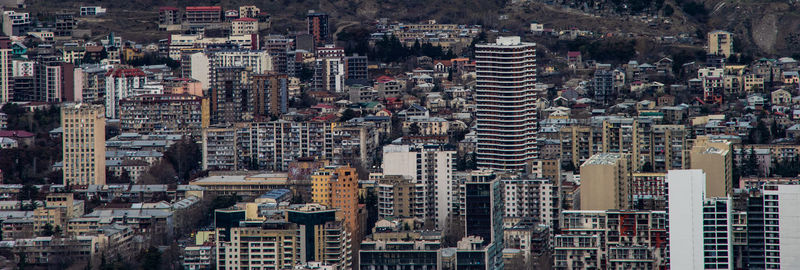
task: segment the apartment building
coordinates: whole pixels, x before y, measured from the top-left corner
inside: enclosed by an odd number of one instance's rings
[[[501,179],[504,191],[504,217],[507,219],[522,219],[555,227],[558,221],[560,209],[558,191],[558,187],[549,179],[515,179]]]
[[[669,260],[671,269],[733,269],[732,202],[729,197],[707,197],[706,188],[706,180],[707,174],[700,170],[694,169],[690,170],[672,170],[667,173],[668,195],[668,228],[670,251]]]
[[[245,35],[258,34],[259,28],[258,20],[251,18],[247,17],[244,17],[233,20],[231,23],[231,35]]]
[[[313,10],[309,10],[307,17],[307,33],[312,35],[313,39],[316,44],[325,44],[330,41],[330,33],[328,21],[329,15],[325,13],[320,12],[316,12]]]
[[[706,175],[706,196],[710,198],[715,197],[726,197],[731,195],[733,189],[732,176],[733,157],[732,148],[732,143],[727,140],[714,139],[708,136],[697,136],[690,151],[691,169],[700,169],[704,171]]]
[[[236,170],[239,165],[239,160],[237,154],[237,138],[236,130],[233,128],[209,128],[202,131],[202,155],[202,164],[204,170]]]
[[[102,105],[79,104],[65,104],[61,110],[62,146],[63,177],[64,185],[105,185],[105,174],[105,113]]]
[[[119,101],[122,99],[135,95],[134,89],[140,88],[144,88],[147,83],[147,75],[141,69],[135,68],[116,68],[108,71],[105,75],[105,95],[106,117],[114,119],[118,119],[120,114]]]
[[[160,133],[160,132],[180,134],[187,134],[198,137],[201,135],[201,126],[203,113],[202,98],[200,97],[188,94],[162,94],[158,95],[141,95],[120,99],[120,121],[123,132],[131,132],[147,134]]]
[[[554,269],[665,269],[667,265],[667,214],[663,211],[643,211],[607,210],[605,211],[564,211],[560,223],[561,233],[554,236]]]
[[[358,213],[358,175],[355,168],[347,166],[341,166],[337,167],[327,167],[317,170],[312,177],[312,202],[338,209],[337,218],[344,221],[349,231],[355,234],[360,232],[360,226],[357,219]]]
[[[712,55],[716,55],[723,56],[726,58],[730,57],[733,53],[733,34],[726,31],[716,30],[708,33],[707,38],[707,54]]]
[[[415,181],[400,175],[386,175],[377,181],[377,187],[375,188],[378,200],[378,217],[383,219],[400,218],[416,218],[424,221],[427,210],[425,207],[426,203],[426,199],[425,195],[426,189],[425,185],[415,183]]]
[[[190,24],[199,24],[218,23],[222,22],[222,8],[219,6],[189,6],[185,8],[184,16],[183,14],[184,20],[183,21]]]
[[[449,150],[435,146],[409,145],[399,145],[391,144],[384,146],[382,167],[384,175],[399,175],[413,180],[415,184],[423,185],[425,194],[425,219],[434,223],[436,228],[442,229],[446,227],[446,223],[449,216],[453,211],[457,190],[457,186],[453,179],[454,161],[455,151]]]
[[[479,167],[499,170],[522,171],[528,160],[537,158],[537,111],[535,99],[536,68],[535,49],[536,44],[522,42],[519,36],[513,37],[498,37],[495,43],[476,45],[476,57],[477,81],[475,93],[475,99],[477,103],[477,154]]]
[[[631,178],[632,172],[630,155],[622,153],[601,153],[593,156],[582,165],[580,173],[581,177],[580,192],[580,210],[586,210],[631,209]]]

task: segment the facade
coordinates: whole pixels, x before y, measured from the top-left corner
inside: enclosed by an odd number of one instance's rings
[[[792,269],[800,267],[800,260],[791,254],[800,246],[798,241],[800,232],[793,220],[797,220],[799,211],[800,185],[767,185],[762,188],[761,193],[749,198],[749,206],[747,212],[747,247],[748,253],[746,259],[747,267],[766,269]]]
[[[383,219],[390,218],[416,218],[424,221],[427,212],[425,206],[426,205],[425,188],[424,184],[417,184],[412,179],[408,179],[400,175],[386,175],[378,181],[376,190],[378,201],[378,217]]]
[[[288,76],[284,74],[272,73],[267,74],[257,74],[253,75],[253,96],[251,99],[254,103],[253,114],[255,119],[261,119],[266,120],[273,116],[277,117],[288,111]]]
[[[529,221],[555,226],[558,221],[560,208],[558,187],[549,179],[501,179],[504,190],[504,214],[506,218],[512,219],[516,218],[525,219],[530,219]]]
[[[733,53],[733,37],[732,33],[725,31],[716,30],[708,33],[707,48],[707,54],[712,55],[716,55],[723,56],[726,58],[730,57]]]
[[[314,65],[314,69],[313,86],[315,90],[324,91],[339,93],[344,91],[345,75],[345,67],[343,59],[340,57],[329,57],[325,58],[316,58]]]
[[[535,43],[522,43],[519,37],[499,37],[495,43],[476,45],[477,82],[475,96],[477,104],[477,151],[479,167],[501,170],[522,171],[529,160],[537,157],[536,133],[537,109],[535,103],[536,64],[535,55]]]
[[[344,59],[345,80],[348,81],[352,80],[355,81],[366,81],[369,79],[368,75],[368,61],[367,56],[360,56],[356,54],[351,56],[346,56]]]
[[[670,249],[669,261],[671,269],[733,269],[732,226],[732,201],[726,197],[707,198],[706,189],[706,180],[707,174],[700,170],[672,170],[667,173],[668,195],[668,229]]]
[[[215,69],[211,78],[209,91],[210,95],[210,109],[211,123],[216,124],[232,123],[251,119],[252,115],[248,114],[250,106],[253,101],[249,99],[252,90],[251,77],[251,72],[242,67],[227,67]]]
[[[131,68],[119,68],[108,71],[105,76],[105,91],[106,117],[114,119],[119,119],[119,104],[120,100],[135,95],[134,89],[139,88],[143,88],[147,82],[147,76],[141,69]]]
[[[231,22],[231,33],[234,35],[245,35],[258,34],[259,28],[258,21],[255,19],[246,17],[236,19]]]
[[[301,241],[299,243],[300,252],[298,260],[302,263],[315,262],[320,262],[327,265],[336,265],[344,269],[348,269],[352,267],[351,234],[347,231],[343,222],[336,220],[336,214],[337,210],[323,207],[319,205],[309,204],[300,207],[287,210],[286,217],[288,221],[298,225],[298,229]]]
[[[69,104],[62,107],[61,116],[61,121],[63,148],[63,177],[64,185],[105,185],[105,173],[105,113],[102,105],[77,104]]]
[[[598,210],[621,209],[630,209],[631,205],[631,192],[630,187],[632,170],[630,166],[631,163],[629,154],[605,153],[601,153],[593,156],[581,166],[580,205],[580,210]]]
[[[184,22],[191,24],[199,24],[218,23],[222,22],[222,8],[219,6],[190,6],[186,8],[184,14]]]
[[[592,82],[592,86],[594,93],[594,99],[598,102],[602,104],[607,105],[611,103],[616,100],[616,90],[614,86],[614,81],[613,72],[609,70],[605,69],[597,69],[594,74]]]
[[[469,242],[467,247],[463,247],[460,241],[458,245],[460,250],[483,250],[485,257],[485,269],[503,269],[502,251],[503,247],[503,219],[504,205],[500,180],[492,180],[487,182],[469,181],[464,184],[464,207],[465,239],[461,241]],[[461,256],[469,256],[468,252],[467,254],[457,255],[457,264],[463,263]],[[471,237],[476,241],[469,241]]]
[[[562,232],[554,237],[554,269],[667,269],[667,231],[666,227],[667,215],[665,211],[630,211],[609,210],[605,211],[564,211],[560,227]]]
[[[325,44],[330,41],[330,36],[328,20],[329,17],[328,14],[320,12],[316,12],[310,9],[307,16],[307,33],[313,37],[315,44]]]
[[[208,128],[203,130],[202,135],[202,143],[203,141],[202,151],[203,155],[202,160],[202,166],[204,170],[236,170],[238,167],[238,162],[236,144],[237,141],[236,130],[232,128]]]
[[[349,231],[355,233],[359,232],[360,228],[357,220],[358,204],[358,174],[354,168],[348,166],[328,167],[317,170],[312,177],[312,202],[338,209],[337,218],[344,220]]]
[[[160,95],[142,95],[125,98],[120,100],[120,120],[123,132],[132,132],[148,134],[157,133],[161,131],[172,133],[185,134],[190,134],[196,136],[200,136],[201,130],[202,106],[202,99],[197,96],[186,94],[164,94]]]
[[[733,165],[732,142],[725,140],[718,140],[703,136],[698,136],[690,152],[691,164],[691,169],[702,169],[706,174],[706,196],[710,198],[713,197],[725,197],[731,195],[733,188],[732,177],[733,171],[732,167]]]
[[[446,150],[439,147],[433,147],[409,145],[396,145],[392,144],[384,146],[382,167],[384,175],[400,175],[406,178],[412,179],[415,184],[424,186],[425,208],[425,219],[434,222],[435,228],[442,229],[446,228],[447,219],[453,212],[455,198],[457,190],[453,177],[455,151]]]
[[[231,227],[227,233],[218,227],[215,236],[217,252],[216,261],[217,269],[241,269],[245,267],[249,269],[282,269],[293,268],[300,253],[300,238],[297,234],[298,230],[297,225],[289,222],[270,221],[266,222],[253,222],[247,223],[243,226]]]

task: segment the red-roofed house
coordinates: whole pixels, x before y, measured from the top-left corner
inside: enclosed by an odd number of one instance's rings
[[[222,22],[223,15],[222,12],[222,8],[219,6],[190,6],[185,8],[185,17],[187,23],[199,24],[212,23],[218,23]]]
[[[0,138],[6,138],[11,139],[18,142],[19,145],[31,146],[34,142],[35,136],[34,134],[26,131],[20,130],[0,130]]]
[[[567,60],[569,68],[575,69],[576,68],[582,67],[582,56],[580,51],[569,51],[567,54]]]

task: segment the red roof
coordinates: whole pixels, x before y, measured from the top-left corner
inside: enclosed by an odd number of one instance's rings
[[[244,17],[243,18],[239,18],[234,20],[234,21],[238,21],[253,22],[257,22],[257,20],[252,18]]]
[[[139,77],[146,76],[146,74],[140,69],[134,68],[131,68],[127,69],[115,69],[110,71],[106,73],[106,77],[110,76],[117,77]]]
[[[26,131],[20,130],[0,130],[0,137],[13,138],[29,138],[34,137],[34,134]]]
[[[394,81],[394,78],[389,76],[384,75],[379,77],[376,80],[381,83],[389,82],[390,81]]]
[[[577,51],[569,51],[567,54],[568,57],[576,57],[581,56],[581,52]]]
[[[220,6],[188,6],[190,7],[186,7],[186,11],[220,11],[222,10]]]
[[[178,8],[170,6],[163,6],[165,7],[161,7],[160,6],[159,11],[164,11],[168,10],[173,11],[177,11],[178,9]]]

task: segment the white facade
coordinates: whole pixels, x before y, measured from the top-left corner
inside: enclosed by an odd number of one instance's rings
[[[774,185],[776,186],[766,186],[763,192],[764,196],[764,224],[766,252],[766,269],[800,269],[800,256],[797,255],[800,250],[800,210],[800,185]]]
[[[475,92],[475,98],[477,105],[477,163],[480,168],[513,171],[522,171],[529,160],[536,158],[538,151],[536,138],[537,134],[536,77],[535,43],[522,43],[519,36],[512,37],[498,37],[496,43],[475,45],[476,69],[477,78]]]
[[[668,214],[669,256],[671,269],[733,269],[732,238],[732,202],[730,198],[705,198],[706,183],[706,174],[701,170],[669,170],[666,179],[668,187]]]
[[[453,176],[453,157],[456,151],[448,151],[436,149],[424,149],[420,146],[402,145],[386,145],[383,149],[383,159],[382,166],[384,175],[400,175],[412,179],[418,184],[424,184],[426,188],[425,196],[427,200],[426,205],[427,212],[426,216],[435,221],[437,229],[443,229],[446,225],[447,218],[454,206],[454,200],[457,189],[454,185]]]
[[[705,198],[705,173],[701,170],[669,170],[666,179],[668,186],[668,220],[669,224],[668,231],[670,247],[670,253],[669,257],[671,269],[703,269],[703,210],[702,205]]]
[[[210,80],[214,68],[227,67],[247,67],[254,73],[262,74],[273,70],[271,58],[267,51],[255,50],[230,50],[225,51],[202,53],[196,53],[191,55],[191,73],[192,78],[200,81],[203,89],[206,90],[210,87]]]
[[[12,64],[13,68],[12,75],[14,77],[32,77],[34,74],[34,61],[20,60],[12,60]]]
[[[147,81],[147,78],[142,71],[138,71],[135,75],[127,74],[129,73],[124,71],[115,74],[113,70],[106,78],[105,82],[106,84],[105,90],[106,96],[106,108],[105,112],[107,118],[118,119],[118,112],[119,100],[135,95],[133,89],[144,87]]]

